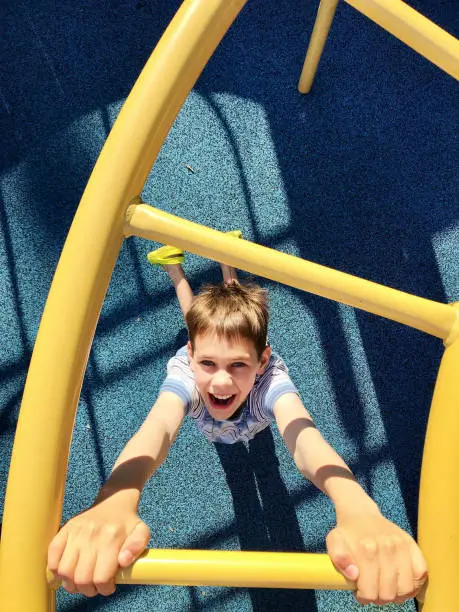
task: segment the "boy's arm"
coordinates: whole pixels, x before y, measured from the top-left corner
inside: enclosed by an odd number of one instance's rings
[[[351,580],[357,581],[356,598],[362,603],[372,603],[382,604],[392,601],[398,603],[414,595],[426,580],[427,570],[426,563],[418,546],[408,534],[382,516],[377,506],[360,485],[346,464],[325,440],[315,427],[311,417],[296,394],[288,392],[275,402],[274,413],[279,430],[300,472],[333,500],[336,512],[337,526],[327,537],[327,546],[330,557],[338,570]]]
[[[183,401],[174,393],[164,392],[160,396],[137,432],[128,442],[115,463],[112,473],[99,492],[93,505],[86,511],[76,516],[66,523],[52,541],[48,550],[48,568],[62,579],[64,588],[70,592],[78,592],[88,596],[111,594],[115,589],[114,579],[119,567],[127,567],[144,551],[149,539],[149,529],[136,513],[141,493],[147,481],[166,459],[170,447],[177,435],[185,414]]]
[[[171,446],[177,435],[185,414],[182,400],[172,392],[162,392],[143,423],[139,429],[125,446],[115,463],[110,476],[99,492],[95,504],[103,501],[117,493],[123,493],[126,499],[130,499],[133,506],[136,510],[143,489],[146,483],[153,474],[164,462]]]

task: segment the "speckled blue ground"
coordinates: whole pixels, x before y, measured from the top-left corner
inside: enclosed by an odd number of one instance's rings
[[[459,300],[459,209],[457,175],[458,88],[455,81],[343,3],[339,8],[313,92],[305,98],[295,91],[318,2],[250,0],[196,85],[175,123],[144,190],[145,201],[220,230],[240,228],[247,239],[443,303]],[[0,288],[0,499],[2,503],[20,397],[43,306],[65,237],[91,170],[123,102],[151,51],[180,3],[160,0],[122,1],[21,0],[1,4],[0,134]],[[271,343],[287,362],[304,401],[325,436],[345,458],[388,517],[415,534],[418,480],[425,427],[442,343],[419,332],[262,279],[271,296]],[[322,551],[335,516],[327,499],[299,477],[275,429],[260,435],[250,447],[214,448],[187,422],[163,467],[146,488],[140,512],[152,529],[152,546]],[[120,450],[149,410],[163,377],[166,361],[186,338],[177,304],[165,274],[148,266],[145,255],[154,245],[132,238],[123,245],[102,312],[81,397],[72,447],[64,519],[89,505]],[[114,597],[89,600],[59,592],[58,612],[126,611],[293,612],[352,612],[361,609],[347,593],[172,587],[120,587]],[[458,37],[459,13],[455,0],[413,0],[409,3]],[[190,255],[185,265],[194,286],[218,276],[218,265]],[[413,612],[412,601],[395,609]]]

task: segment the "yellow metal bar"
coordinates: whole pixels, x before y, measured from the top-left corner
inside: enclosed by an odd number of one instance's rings
[[[450,305],[435,302],[390,288],[243,240],[236,241],[220,232],[180,218],[145,204],[133,204],[127,211],[125,230],[126,236],[135,235],[152,240],[172,244],[194,253],[303,290],[347,304],[410,326],[448,341],[453,331],[458,333],[458,312]]]
[[[324,47],[336,10],[339,0],[321,0],[312,33],[301,75],[299,80],[298,87],[299,92],[304,94],[309,93],[313,82]]]
[[[346,580],[334,567],[328,555],[323,554],[199,550],[183,550],[150,549],[129,568],[118,572],[116,579],[116,584],[133,584],[199,586],[223,586],[247,588],[277,588],[355,590],[355,583]],[[61,583],[48,576],[53,588],[59,587]]]
[[[395,36],[430,61],[455,78],[459,80],[459,41],[454,37],[401,0],[344,0],[350,5]]]
[[[171,125],[190,90],[219,42],[247,0],[186,0],[169,26],[138,79],[116,122],[92,173],[66,241],[45,307],[27,378],[15,440],[6,494],[0,555],[0,600],[3,610],[10,612],[52,612],[55,601],[47,584],[45,573],[47,547],[60,522],[68,454],[77,403],[88,355],[103,299],[123,240],[123,225],[127,205],[140,192]]]
[[[451,611],[458,609],[458,593],[457,582],[459,574],[459,398],[458,376],[459,372],[459,338],[445,350],[439,371],[430,412],[423,457],[420,489],[418,526],[419,542],[427,561],[429,569],[429,585],[426,591],[423,612]],[[459,303],[455,306],[459,310]]]
[[[453,77],[459,80],[459,41],[450,34],[401,0],[344,0],[350,5]],[[301,93],[306,93],[310,91],[317,68],[336,8],[337,0],[321,0],[318,12],[299,83],[298,88]]]

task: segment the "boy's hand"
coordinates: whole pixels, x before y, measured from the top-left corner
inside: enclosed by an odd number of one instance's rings
[[[391,602],[400,603],[417,594],[427,579],[427,566],[421,551],[415,541],[407,533],[375,511],[371,513],[354,516],[338,517],[338,525],[327,535],[327,547],[328,553],[337,570],[347,578],[357,583],[356,598],[359,603],[364,604],[373,603],[381,605]]]
[[[75,517],[65,524],[52,541],[48,550],[48,567],[54,574],[62,579],[62,585],[69,593],[80,593],[90,597],[100,594],[109,595],[115,591],[115,576],[120,567],[126,567],[132,564],[135,560],[146,548],[150,535],[148,527],[132,509],[123,509],[111,499],[104,501]]]

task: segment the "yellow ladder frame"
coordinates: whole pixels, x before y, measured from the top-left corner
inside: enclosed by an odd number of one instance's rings
[[[87,185],[64,246],[43,313],[26,382],[15,439],[7,487],[0,554],[0,599],[2,612],[54,612],[56,595],[46,576],[47,546],[59,528],[72,432],[85,369],[100,311],[123,240],[131,234],[176,245],[189,251],[286,284],[404,323],[442,339],[446,347],[435,389],[426,438],[421,479],[419,518],[419,541],[429,564],[430,580],[426,595],[424,612],[455,609],[459,540],[459,488],[456,483],[459,463],[459,394],[456,375],[459,370],[459,304],[447,305],[417,297],[242,240],[235,242],[220,232],[187,221],[145,205],[139,197],[150,170],[176,116],[199,75],[246,0],[185,0],[161,39],[134,86],[108,138]],[[354,586],[337,573],[326,555],[216,551],[172,551],[150,550],[129,569],[119,573],[117,582],[136,583],[350,589]]]
[[[350,5],[399,39],[456,79],[459,79],[459,41],[454,37],[405,3],[400,0],[344,0]],[[297,89],[302,93],[308,93],[311,89],[318,66],[331,25],[338,5],[339,0],[321,0]]]

